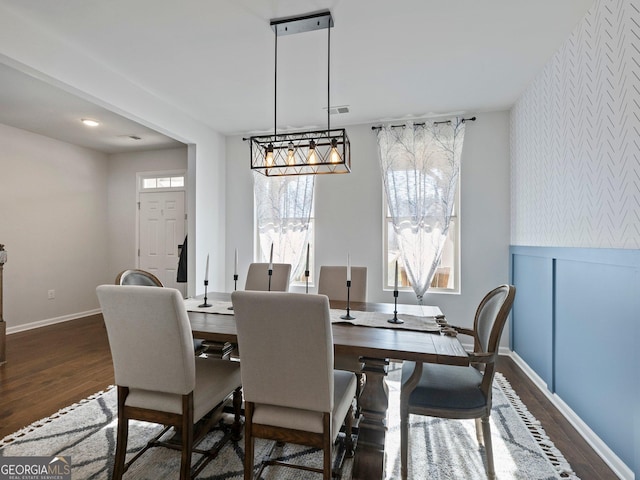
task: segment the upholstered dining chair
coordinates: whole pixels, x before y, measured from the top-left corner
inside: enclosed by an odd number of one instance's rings
[[[332,451],[342,425],[346,426],[345,433],[346,451],[351,452],[352,405],[356,388],[356,376],[351,372],[333,370],[333,337],[327,296],[295,293],[236,291],[232,295],[239,348],[245,408],[245,455],[244,480],[254,480],[254,439],[259,438],[314,447],[323,450],[323,468],[286,464],[295,468],[322,473],[325,480],[332,478]],[[264,466],[280,463],[270,459],[263,462],[255,478],[260,478]]]
[[[154,275],[147,271],[139,269],[127,269],[118,274],[115,281],[115,285],[149,286],[164,287],[163,283]],[[197,356],[203,354],[205,350],[204,343],[204,339],[193,339],[194,352]]]
[[[327,295],[330,300],[347,301],[347,289],[346,284],[347,266],[320,266],[318,286],[318,294]],[[364,385],[365,378],[362,368],[363,365],[358,356],[346,354],[337,354],[335,357],[335,369],[351,371],[356,374],[358,382],[356,395],[357,401],[356,416],[360,416],[361,410],[359,400],[362,389]],[[367,298],[367,267],[351,266],[351,285],[349,295],[350,301],[357,302],[366,302]]]
[[[490,419],[492,400],[492,387],[499,344],[504,325],[512,307],[515,296],[515,287],[511,285],[501,285],[488,293],[478,306],[474,321],[473,330],[451,325],[458,333],[468,335],[474,338],[474,351],[469,353],[470,366],[455,366],[439,364],[404,362],[402,370],[401,404],[400,408],[401,422],[401,479],[407,479],[409,414],[455,419],[475,419],[477,439],[480,445],[484,444],[486,459],[486,471],[489,479],[495,479],[495,473],[491,440]]]
[[[128,269],[119,273],[116,278],[115,283],[117,285],[128,285],[151,286],[155,286],[162,287],[163,285],[161,281],[154,275],[150,272],[138,269]]]
[[[190,323],[181,294],[177,289],[140,286],[100,285],[96,290],[106,327],[111,351],[117,388],[118,418],[116,449],[113,479],[120,479],[124,473],[149,447],[159,445],[176,448],[175,444],[162,441],[173,426],[179,433],[181,454],[180,479],[185,480],[198,473],[217,453],[230,437],[240,439],[241,384],[240,365],[236,362],[200,358],[193,355]],[[164,424],[166,428],[126,464],[129,419]],[[235,421],[231,435],[227,434],[210,450],[198,450],[194,446],[219,418],[219,411],[232,397],[235,408]],[[204,454],[191,468],[192,452]],[[195,432],[194,425],[200,420],[203,427]]]
[[[347,288],[346,286],[347,266],[320,266],[318,285],[318,294],[327,295],[330,300],[343,301],[347,301]],[[367,267],[351,266],[351,286],[349,294],[350,301],[357,302],[366,302],[367,298]]]
[[[268,272],[269,263],[251,263],[249,267],[245,284],[245,290],[262,291],[277,291],[284,292],[288,291],[289,285],[289,279],[291,271],[291,264],[275,263],[273,265],[270,288],[269,287],[269,277]]]

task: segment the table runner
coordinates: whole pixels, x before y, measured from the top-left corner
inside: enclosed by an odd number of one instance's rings
[[[440,333],[440,327],[436,322],[434,317],[413,315],[400,313],[396,314],[398,318],[405,322],[401,324],[391,324],[388,320],[394,317],[392,313],[369,312],[350,310],[351,316],[356,318],[349,320],[339,318],[347,312],[342,310],[331,309],[330,313],[332,323],[342,323],[360,326],[399,329]]]
[[[400,329],[408,330],[432,332],[436,333],[440,332],[440,327],[436,322],[434,317],[413,315],[401,313],[398,313],[398,318],[405,322],[401,324],[392,324],[387,321],[394,316],[392,313],[369,312],[350,310],[351,316],[356,318],[350,320],[346,320],[339,318],[347,312],[341,309],[330,309],[331,323],[342,323],[359,326]],[[228,309],[232,305],[230,301],[208,300],[212,307],[200,307],[203,301],[202,299],[194,298],[189,298],[184,300],[187,311],[227,315],[234,315],[233,310]]]

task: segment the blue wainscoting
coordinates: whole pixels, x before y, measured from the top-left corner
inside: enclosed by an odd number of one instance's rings
[[[640,408],[640,270],[640,250],[588,249],[511,246],[512,281],[517,290],[511,321],[511,347],[547,385],[629,468],[640,480],[640,435],[639,428]]]

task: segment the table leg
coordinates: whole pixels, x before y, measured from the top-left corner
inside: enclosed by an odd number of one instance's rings
[[[363,370],[366,376],[366,382],[360,398],[360,402],[362,409],[362,416],[359,423],[357,446],[354,459],[353,474],[353,479],[368,480],[384,479],[385,457],[384,449],[387,427],[388,389],[385,379],[388,371],[389,359],[363,358],[364,365]]]

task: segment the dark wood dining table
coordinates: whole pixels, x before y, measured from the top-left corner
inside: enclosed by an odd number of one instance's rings
[[[406,330],[399,328],[377,328],[334,323],[332,328],[333,332],[334,349],[336,354],[348,354],[361,357],[366,380],[360,399],[362,414],[358,427],[358,439],[354,459],[352,478],[364,480],[384,479],[384,447],[387,427],[388,391],[385,381],[390,361],[411,361],[465,366],[469,364],[468,355],[457,338],[440,334]],[[237,343],[236,327],[233,315],[189,311],[189,316],[194,337],[214,342],[222,342]],[[352,314],[358,311],[381,312],[393,315],[394,305],[378,303],[358,303],[350,302]],[[229,301],[231,295],[222,293],[209,293],[209,299]],[[398,313],[416,314],[416,306],[408,306],[398,305]],[[331,302],[331,309],[346,309],[346,302]]]

